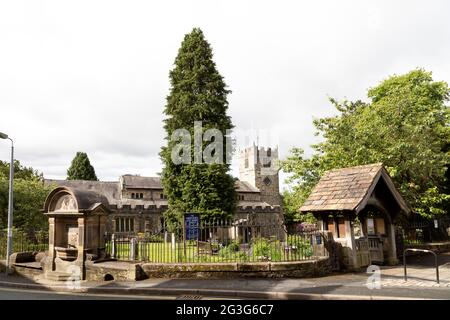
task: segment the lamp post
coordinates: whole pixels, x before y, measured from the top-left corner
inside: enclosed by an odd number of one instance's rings
[[[14,166],[14,144],[12,139],[6,134],[0,132],[0,139],[9,139],[11,142],[11,158],[10,165],[9,188],[9,192],[8,213],[8,217],[7,238],[7,242],[6,263],[6,274],[8,274],[9,268],[10,255],[12,254],[12,233],[13,211],[13,188]]]

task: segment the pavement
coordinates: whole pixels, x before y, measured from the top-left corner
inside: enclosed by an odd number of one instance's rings
[[[30,279],[13,276],[0,275],[0,288],[11,288],[31,290],[38,290],[42,292],[67,292],[83,294],[108,294],[146,296],[159,297],[163,299],[170,296],[218,297],[252,299],[346,299],[367,300],[390,299],[450,299],[450,253],[439,254],[439,267],[440,283],[436,284],[436,270],[434,266],[434,258],[428,255],[408,257],[407,261],[408,281],[404,281],[404,270],[402,265],[391,267],[386,266],[369,268],[368,272],[334,274],[322,277],[295,279],[290,278],[272,279],[262,278],[216,279],[149,279],[140,281],[78,282],[55,282],[40,278]]]

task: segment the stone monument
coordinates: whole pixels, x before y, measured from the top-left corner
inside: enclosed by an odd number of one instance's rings
[[[86,260],[102,260],[105,256],[105,238],[108,208],[108,203],[105,197],[93,191],[87,190],[82,190],[66,187],[58,187],[49,194],[45,202],[44,209],[44,214],[48,216],[49,226],[49,245],[48,254],[42,262],[46,278],[56,280],[84,280],[86,277]]]

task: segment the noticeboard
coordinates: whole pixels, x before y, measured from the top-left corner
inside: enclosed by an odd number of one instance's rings
[[[186,213],[184,216],[185,237],[186,240],[197,240],[199,236],[200,217],[198,213]]]
[[[321,235],[316,235],[316,243],[317,245],[321,245],[322,243]]]

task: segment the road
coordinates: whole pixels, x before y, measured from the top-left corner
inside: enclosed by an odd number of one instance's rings
[[[175,300],[179,299],[184,300],[216,300],[221,299],[230,300],[230,298],[226,298],[211,296],[206,297],[202,296],[192,296],[150,295],[134,295],[126,294],[122,295],[116,294],[102,294],[80,293],[54,292],[47,292],[39,290],[20,289],[0,287],[0,300],[162,300]],[[231,300],[236,300],[236,298]]]
[[[163,296],[165,297],[157,296],[119,295],[97,294],[75,293],[66,293],[46,292],[35,290],[31,290],[11,288],[0,288],[0,300],[131,300],[142,299],[146,300],[173,299],[178,298],[175,296]]]

